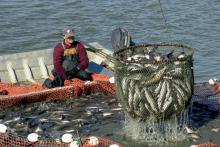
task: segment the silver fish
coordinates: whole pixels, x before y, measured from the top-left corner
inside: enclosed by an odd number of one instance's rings
[[[138,83],[137,85],[136,83],[135,88],[134,100],[133,105],[133,106],[135,110],[139,109],[137,108],[140,103],[143,96],[142,97],[141,92],[138,86]]]
[[[172,101],[171,91],[171,87],[170,84],[171,86],[170,82],[167,81],[166,84],[166,90],[167,90],[164,100],[161,104],[162,107],[159,108],[163,110],[165,104],[166,105],[165,103],[168,101],[168,102],[171,101]]]
[[[181,87],[176,84],[174,82],[173,85],[178,92],[179,92],[182,97],[183,99],[184,97],[184,101],[185,101],[189,100],[187,98],[187,93],[183,93],[185,92],[180,88]]]
[[[129,91],[128,94],[128,104],[130,111],[133,111],[133,96],[131,92],[131,89],[127,90]]]
[[[133,98],[135,91],[134,87],[135,83],[135,81],[134,80],[130,80],[129,86],[128,89],[128,95],[129,99],[128,102],[129,100],[129,105],[132,111],[133,109],[134,111],[133,102]]]
[[[164,81],[160,81],[156,88],[155,88],[154,92],[157,96],[161,90],[162,86]]]
[[[156,73],[151,76],[148,77],[143,80],[147,81],[145,82],[145,86],[153,85],[154,84],[158,82],[162,79],[162,77],[165,73],[167,69],[167,66],[166,66],[161,69]]]
[[[164,101],[167,90],[167,89],[166,85],[167,87],[167,82],[165,79],[162,84],[160,92],[158,96],[156,97],[158,97],[157,102],[159,108],[161,108],[162,105]]]
[[[177,68],[173,69],[167,72],[166,74],[172,76],[174,78],[183,78],[184,75],[183,70],[182,68]]]
[[[150,92],[146,89],[148,88],[144,88],[144,93],[145,97],[151,108],[154,112],[154,113],[158,113],[158,108],[154,99]]]
[[[188,91],[189,95],[187,96],[191,96],[192,95],[192,91],[191,80],[189,77],[185,77],[184,79],[185,85],[186,83],[186,88]]]
[[[176,99],[178,103],[177,102],[178,106],[179,107],[180,107],[184,106],[185,102],[184,103],[184,99],[178,91],[176,91]]]
[[[173,102],[171,95],[165,102],[161,110],[161,112],[167,114],[168,112],[173,110],[173,104],[172,106]]]
[[[141,64],[135,63],[131,63],[133,64],[129,64],[127,67],[127,71],[131,71],[141,69],[145,67]]]
[[[140,106],[140,110],[142,115],[143,113],[143,116],[148,116],[149,114],[149,113],[143,103],[141,101]]]
[[[191,92],[191,89],[190,91],[186,85],[186,82],[181,81],[183,80],[177,79],[179,80],[175,79],[171,81],[173,82],[181,88],[184,92],[184,94],[187,94]]]
[[[139,102],[140,104],[140,99],[137,93],[135,92],[134,96],[133,97],[133,104],[134,110],[138,110]]]
[[[127,77],[123,77],[121,82],[122,84],[121,83],[122,89],[122,90],[124,94],[125,97],[128,97],[128,93],[129,79]]]

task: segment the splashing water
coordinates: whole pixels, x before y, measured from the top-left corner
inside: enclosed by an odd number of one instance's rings
[[[141,143],[155,144],[168,143],[182,141],[186,139],[187,137],[184,129],[186,125],[187,127],[188,121],[188,116],[189,108],[178,117],[174,116],[172,119],[168,120],[163,119],[163,118],[159,120],[156,120],[153,116],[145,122],[141,122],[132,118],[127,114],[125,114],[124,131],[126,135],[126,137],[130,138]]]

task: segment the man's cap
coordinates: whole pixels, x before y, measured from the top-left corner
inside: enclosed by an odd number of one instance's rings
[[[63,32],[62,30],[62,35],[68,37],[75,36],[75,33],[73,29],[69,28],[64,28]]]

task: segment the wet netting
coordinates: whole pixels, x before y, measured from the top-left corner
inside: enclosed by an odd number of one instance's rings
[[[211,110],[211,111],[213,114],[218,113],[215,115],[219,116],[220,108],[220,83],[216,83],[212,85],[211,85],[207,83],[202,83],[198,84],[195,84],[194,87],[194,93],[192,97],[192,104],[197,105],[203,107],[204,107],[205,110]]]
[[[4,134],[0,133],[0,146],[3,147],[108,147],[112,145],[112,147],[119,147],[122,145],[117,144],[114,142],[104,138],[100,137],[93,136],[89,137],[85,137],[79,138],[81,139],[76,138],[76,144],[73,140],[74,143],[70,142],[71,143],[63,143],[62,141],[56,140],[40,140],[35,142],[31,142],[26,139],[10,134]],[[91,140],[94,140],[94,138],[98,139],[94,141]]]
[[[193,60],[192,58],[194,49],[184,45],[178,44],[168,44],[163,43],[159,44],[150,44],[138,45],[125,48],[119,50],[114,52],[115,62],[115,80],[117,97],[124,108],[132,117],[145,121],[150,117],[161,118],[166,119],[170,117],[174,114],[178,116],[185,108],[188,104],[191,98],[193,89]]]
[[[109,95],[115,94],[115,85],[109,82],[109,76],[98,74],[92,74],[92,81],[84,81],[76,78],[66,81],[65,82],[65,86],[51,89],[49,89],[40,85],[16,85],[5,83],[0,83],[0,91],[6,91],[1,93],[0,98],[0,108],[10,108],[8,107],[16,106],[21,104],[37,102],[44,101],[59,100],[79,98],[80,96],[98,93],[111,94]],[[92,136],[88,137],[81,137],[74,135],[71,142],[66,143],[58,139],[59,140],[53,138],[45,140],[37,140],[31,141],[24,137],[18,136],[13,133],[9,132],[5,132],[6,130],[1,123],[0,130],[0,146],[3,147],[92,147],[96,146],[105,147],[110,147],[108,146],[117,147],[121,145],[105,138],[101,137]],[[37,139],[36,138],[31,139]]]
[[[0,91],[7,91],[7,95],[1,95],[0,98],[0,108],[5,108],[18,105],[32,102],[36,102],[50,100],[60,100],[70,98],[78,98],[82,95],[84,94],[86,95],[94,93],[102,93],[113,94],[115,93],[115,89],[114,84],[113,84],[108,81],[110,77],[105,75],[97,74],[92,74],[92,81],[85,81],[75,78],[74,78],[70,80],[66,80],[64,84],[66,86],[50,89],[46,88],[48,87],[43,87],[40,85],[35,84],[33,85],[24,85],[22,86],[13,84],[5,83],[0,83]]]

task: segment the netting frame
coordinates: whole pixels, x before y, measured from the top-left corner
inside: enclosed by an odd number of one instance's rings
[[[138,118],[132,113],[130,113],[126,105],[128,104],[123,104],[122,99],[123,99],[121,95],[123,95],[122,88],[121,89],[119,85],[120,85],[124,84],[117,78],[119,72],[117,70],[119,64],[143,64],[156,64],[169,63],[167,64],[173,63],[177,61],[189,61],[190,68],[191,74],[191,83],[190,81],[191,89],[190,93],[191,92],[190,96],[188,96],[188,101],[185,102],[184,107],[185,108],[187,107],[191,99],[191,97],[193,93],[194,78],[193,63],[193,54],[195,49],[188,46],[182,44],[172,43],[158,43],[154,44],[142,44],[128,47],[117,50],[113,53],[115,66],[114,72],[115,76],[116,86],[116,91],[117,97],[119,101],[127,112],[134,118]],[[145,48],[152,47],[150,48],[159,47],[169,47],[171,46],[177,48],[182,48],[186,54],[187,55],[180,59],[174,58],[164,61],[147,60],[143,61],[133,60],[126,60],[128,57],[135,54],[137,48]],[[139,117],[138,119],[140,119],[141,121],[145,121],[148,119]],[[168,117],[163,115],[162,117],[166,119]],[[177,115],[181,113],[179,112],[178,112]],[[129,52],[127,55],[126,52]],[[161,118],[161,117],[162,116],[158,117]],[[128,103],[130,102],[125,102]]]

